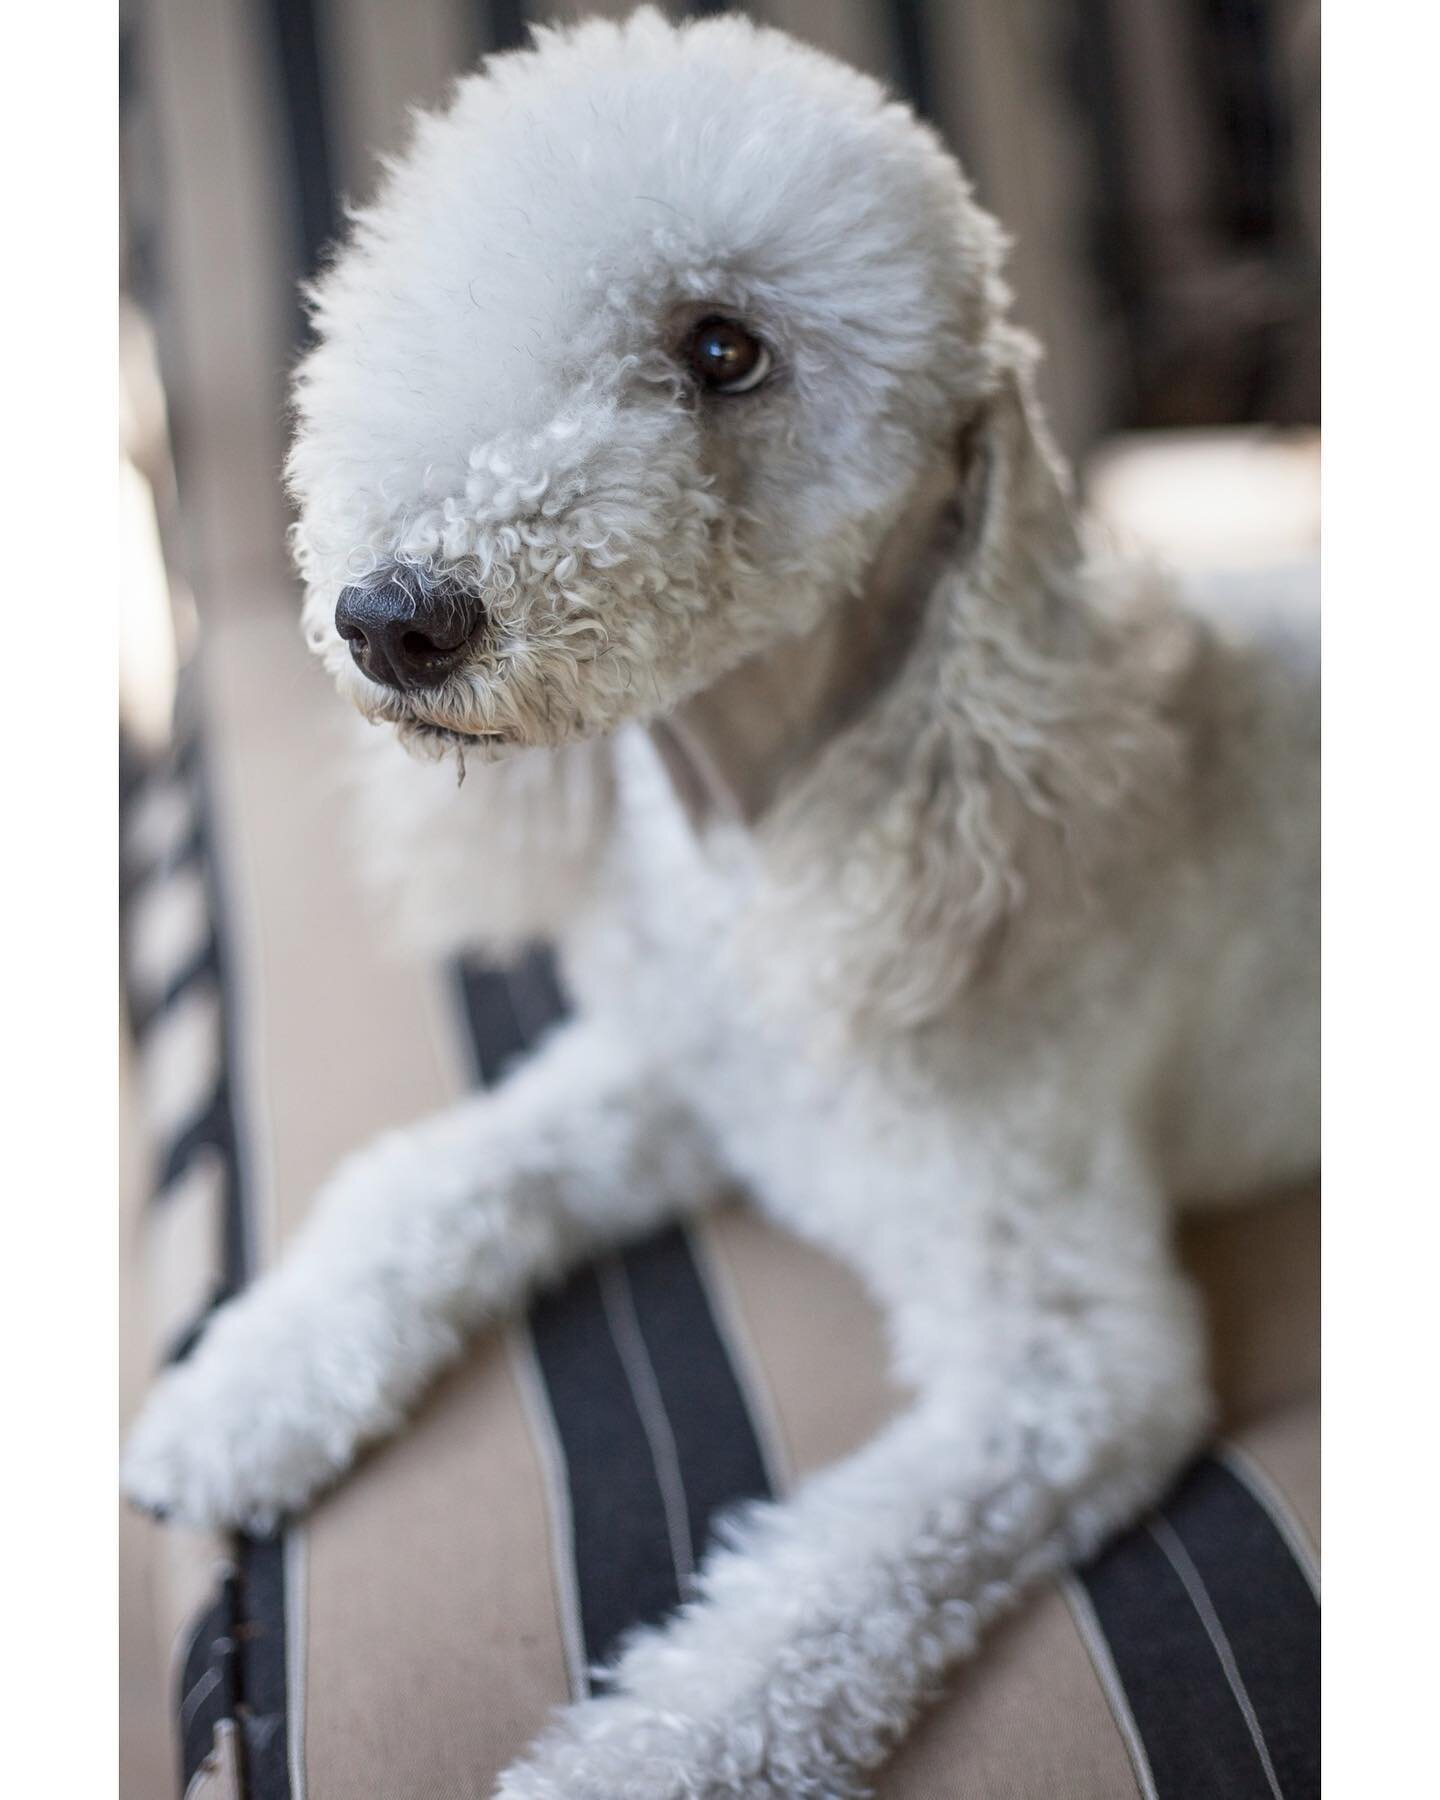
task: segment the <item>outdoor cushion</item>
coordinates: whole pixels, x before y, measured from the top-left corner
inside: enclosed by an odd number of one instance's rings
[[[231,1544],[169,1527],[147,1530],[162,1636],[174,1644],[172,1734],[190,1796],[478,1798],[629,1625],[673,1606],[719,1515],[745,1497],[782,1492],[868,1437],[904,1400],[888,1381],[878,1319],[851,1273],[762,1222],[739,1198],[687,1228],[670,1228],[540,1298],[527,1320],[488,1334],[432,1394],[412,1426],[276,1540]],[[474,1080],[494,1081],[564,1004],[543,953],[510,970],[399,959],[350,875],[340,773],[347,720],[276,604],[213,622],[183,696],[176,757],[133,776],[124,811],[127,964],[140,1090],[155,1128],[156,1187],[135,1247],[147,1260],[154,1357],[184,1353],[208,1307],[271,1259],[331,1164],[377,1130],[446,1102]],[[1317,1197],[1302,1192],[1187,1226],[1183,1246],[1208,1300],[1224,1430],[1158,1514],[1087,1568],[1037,1594],[959,1671],[879,1783],[886,1800],[965,1796],[1318,1795]]]

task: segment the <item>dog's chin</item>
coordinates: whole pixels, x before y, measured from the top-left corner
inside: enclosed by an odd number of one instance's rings
[[[371,725],[388,727],[406,750],[421,760],[436,761],[452,756],[484,763],[497,762],[524,750],[557,749],[604,734],[623,721],[587,716],[581,707],[561,708],[553,697],[538,689],[509,686],[476,694],[466,683],[456,682],[427,695],[403,695],[375,684],[345,665],[334,670],[338,690]]]
[[[407,713],[401,716],[374,718],[371,722],[389,724],[403,748],[422,760],[438,760],[453,752],[464,758],[472,756],[483,762],[497,762],[522,747],[518,738],[497,730],[467,729]]]
[[[523,747],[526,741],[517,729],[473,721],[460,715],[459,705],[448,717],[441,708],[432,713],[358,675],[347,666],[335,670],[339,692],[371,726],[389,728],[403,747],[422,760],[436,761],[454,753],[484,761],[495,761]]]

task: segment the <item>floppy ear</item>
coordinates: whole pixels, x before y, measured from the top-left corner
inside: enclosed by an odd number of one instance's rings
[[[1074,919],[1082,897],[1127,835],[1142,836],[1145,792],[1179,767],[1175,735],[1163,712],[1173,654],[1155,655],[1155,634],[1136,619],[1109,622],[1090,601],[1094,575],[1085,562],[1065,468],[1051,440],[1033,392],[1034,345],[1028,337],[1005,326],[997,334],[993,384],[955,429],[953,492],[920,626],[902,668],[857,721],[830,742],[777,806],[763,828],[775,895],[762,929],[768,968],[787,958],[808,987],[818,982],[853,1028],[910,1028],[940,1013],[981,977],[1021,968]]]
[[[1045,590],[1064,581],[1082,559],[1069,471],[1054,444],[1035,393],[1034,378],[1039,348],[1029,335],[1007,325],[997,332],[995,387],[969,418],[960,424],[956,446],[961,531],[957,544],[957,560],[973,584],[1005,592],[1022,605],[1027,595],[1038,602]]]

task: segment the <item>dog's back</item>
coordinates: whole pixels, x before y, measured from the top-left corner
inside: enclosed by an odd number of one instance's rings
[[[1219,572],[1187,582],[1187,601],[1214,631],[1195,700],[1201,723],[1195,739],[1196,856],[1210,865],[1196,890],[1195,955],[1187,974],[1188,1000],[1161,1096],[1162,1137],[1172,1189],[1190,1204],[1240,1197],[1313,1173],[1319,1159],[1320,743],[1320,633],[1315,570],[1300,566],[1261,571]]]

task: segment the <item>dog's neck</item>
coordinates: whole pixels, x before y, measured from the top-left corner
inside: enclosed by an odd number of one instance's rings
[[[861,589],[833,600],[810,632],[783,641],[737,667],[649,728],[679,798],[697,829],[718,818],[753,826],[768,810],[782,787],[891,680],[915,641],[927,595],[958,523],[953,515],[954,475],[949,461],[941,461],[920,483],[885,539]]]

